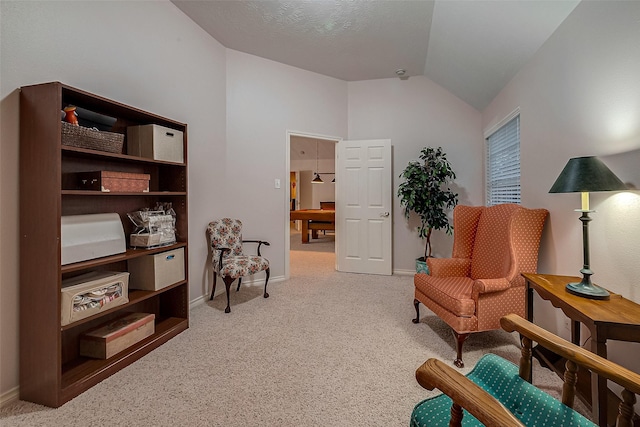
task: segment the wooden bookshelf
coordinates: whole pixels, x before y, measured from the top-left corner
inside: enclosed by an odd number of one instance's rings
[[[20,103],[20,399],[49,406],[58,407],[119,370],[128,365],[188,328],[189,324],[188,280],[187,143],[187,125],[56,82],[21,87]],[[158,202],[171,202],[176,213],[177,244],[152,249],[127,249],[125,253],[65,265],[61,265],[61,216],[115,212],[119,214],[127,237],[135,228],[125,214],[146,207],[152,207]],[[95,270],[128,271],[128,260],[178,248],[184,248],[185,279],[156,291],[129,290],[128,303],[101,311],[92,316],[61,327],[61,286],[64,279]],[[184,162],[178,163],[126,155],[126,137],[122,154],[62,145],[61,110],[67,104],[117,119],[111,132],[126,134],[127,126],[157,124],[183,132]],[[83,332],[130,312],[145,312],[155,314],[155,333],[106,360],[90,359],[79,355],[78,341]],[[142,193],[86,191],[75,188],[69,177],[76,173],[99,170],[150,174],[149,192]]]

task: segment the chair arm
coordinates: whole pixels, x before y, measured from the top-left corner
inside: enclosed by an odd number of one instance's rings
[[[441,277],[467,277],[469,274],[471,263],[471,259],[467,258],[427,258],[427,264],[429,268],[430,275]]]
[[[506,278],[500,278],[496,279],[478,279],[474,281],[473,286],[473,293],[481,294],[506,290],[510,288],[513,284]]]
[[[503,317],[500,322],[503,329],[508,332],[513,332],[515,331],[557,354],[578,364],[614,382],[633,393],[640,394],[640,375],[616,364],[591,352],[561,338],[520,317],[515,314],[510,314]]]
[[[430,358],[416,370],[416,379],[421,386],[429,390],[437,388],[452,399],[454,403],[465,409],[486,426],[497,426],[501,427],[514,426],[525,426],[515,416],[496,399],[475,383],[454,369],[435,358]],[[453,416],[454,408],[451,410]],[[461,425],[457,423],[452,425]]]
[[[256,243],[258,244],[257,251],[257,255],[260,256],[261,256],[260,249],[261,245],[270,246],[270,243],[266,241],[256,240],[243,240],[242,243]]]
[[[212,247],[214,250],[218,250],[220,251],[219,264],[219,271],[223,270],[222,269],[222,265],[223,257],[225,252],[231,251],[231,249],[227,247],[221,247],[223,246],[217,247],[212,245]]]

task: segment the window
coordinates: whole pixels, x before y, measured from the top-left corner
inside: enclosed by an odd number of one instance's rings
[[[518,114],[486,138],[486,161],[485,166],[486,200],[487,206],[505,203],[520,203],[521,198],[520,175],[520,118]]]

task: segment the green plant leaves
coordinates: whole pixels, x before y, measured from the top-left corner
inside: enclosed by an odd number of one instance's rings
[[[421,238],[427,239],[425,247],[425,257],[432,255],[430,239],[432,230],[444,229],[450,235],[453,229],[449,222],[447,211],[453,208],[458,203],[457,194],[450,189],[449,184],[457,177],[441,147],[436,148],[426,147],[421,150],[420,161],[411,161],[399,176],[405,180],[399,186],[397,194],[404,209],[405,218],[409,218],[411,212],[415,212],[421,219],[421,224],[418,228],[418,233]]]

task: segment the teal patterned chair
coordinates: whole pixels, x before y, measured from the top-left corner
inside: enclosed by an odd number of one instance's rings
[[[626,369],[552,334],[514,314],[501,318],[501,326],[508,332],[519,331],[523,343],[520,367],[493,354],[488,354],[482,357],[471,372],[466,376],[437,359],[428,359],[416,372],[416,377],[420,385],[430,390],[437,388],[444,393],[418,403],[411,414],[410,427],[457,426],[539,426],[544,427],[597,426],[592,422],[572,409],[579,365],[624,387],[616,426],[632,426],[633,406],[640,391],[640,375]],[[533,341],[567,359],[565,378],[561,402],[531,384],[531,345]]]

